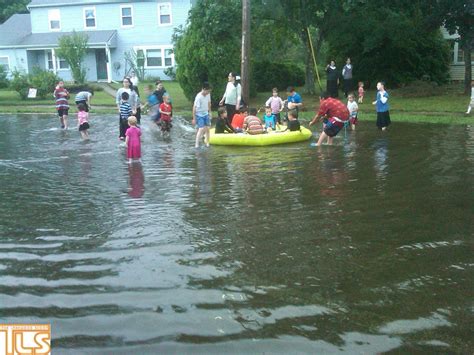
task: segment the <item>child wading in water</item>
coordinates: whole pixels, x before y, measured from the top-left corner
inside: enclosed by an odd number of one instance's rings
[[[133,160],[137,160],[137,161],[141,162],[141,139],[140,141],[141,131],[137,126],[137,120],[135,116],[129,116],[128,119],[128,125],[130,126],[127,130],[125,134],[126,138],[125,142],[127,147],[127,156],[129,165]]]
[[[196,95],[193,107],[193,115],[192,124],[197,126],[198,130],[197,131],[195,143],[195,147],[199,148],[201,142],[204,135],[204,139],[206,147],[209,147],[209,142],[210,134],[209,130],[211,117],[211,97],[210,93],[211,89],[208,83],[204,83],[201,91]]]
[[[470,103],[467,110],[466,114],[470,114],[472,107],[474,107],[474,81],[472,81],[471,84],[471,94]]]
[[[164,96],[163,94],[163,103],[161,103],[159,107],[159,111],[161,116],[160,120],[161,122],[161,131],[163,136],[169,136],[171,127],[172,127],[171,120],[172,122],[172,106],[170,102],[170,98],[169,95],[165,94]]]
[[[377,82],[377,88],[378,92],[377,93],[376,99],[372,104],[376,106],[377,118],[376,124],[379,129],[385,131],[390,124],[391,123],[389,111],[389,105],[388,101],[389,95],[385,90],[383,82]]]
[[[364,88],[364,83],[360,81],[358,84],[358,103],[361,104],[363,103],[364,93],[365,93]]]
[[[130,104],[128,103],[129,95],[127,92],[123,92],[121,95],[120,111],[119,124],[119,137],[120,141],[125,139],[125,134],[128,128],[128,119],[132,114],[132,109]]]
[[[67,119],[69,107],[68,100],[69,96],[69,92],[64,88],[64,82],[59,80],[56,87],[54,92],[54,96],[56,101],[56,108],[60,120],[61,128],[66,129],[68,128]]]
[[[77,105],[78,111],[77,117],[78,119],[78,128],[81,135],[84,140],[88,140],[89,138],[88,130],[90,127],[88,121],[88,112],[86,111],[87,107],[86,104],[81,103]]]
[[[349,119],[351,126],[352,130],[355,130],[357,122],[358,122],[358,106],[356,102],[355,103],[355,98],[353,94],[349,94],[348,99],[347,107],[349,111]]]

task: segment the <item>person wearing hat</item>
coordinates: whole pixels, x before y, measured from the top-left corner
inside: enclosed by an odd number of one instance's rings
[[[226,109],[227,113],[227,121],[229,126],[231,125],[234,114],[239,110],[241,101],[241,95],[242,89],[240,83],[238,82],[240,79],[234,72],[230,72],[228,76],[228,81],[225,92],[219,104],[221,106],[225,104]]]

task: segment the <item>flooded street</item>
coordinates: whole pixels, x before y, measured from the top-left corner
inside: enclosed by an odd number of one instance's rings
[[[437,353],[469,353],[474,347],[472,334],[474,281],[474,127],[464,126],[425,125],[394,123],[388,132],[377,132],[374,122],[362,122],[356,132],[341,132],[333,147],[310,147],[310,142],[269,147],[212,147],[194,150],[194,129],[183,119],[176,119],[170,140],[164,141],[149,121],[142,124],[142,164],[128,165],[118,137],[118,119],[114,116],[91,116],[90,142],[82,142],[78,130],[60,131],[57,119],[49,116],[1,116],[0,139],[0,323],[52,323],[53,354],[260,353],[356,353],[373,354],[391,351]]]

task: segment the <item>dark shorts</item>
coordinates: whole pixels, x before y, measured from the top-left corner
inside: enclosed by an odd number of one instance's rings
[[[68,110],[70,109],[58,109],[58,116],[61,117],[65,115],[67,116],[68,114]]]
[[[85,112],[89,112],[89,107],[86,100],[82,100],[74,102],[77,104],[75,105],[83,104],[85,107]]]
[[[161,120],[160,125],[162,133],[163,132],[170,132],[171,127],[172,129],[172,125],[171,121],[169,121]]]
[[[79,131],[83,131],[89,129],[90,127],[89,123],[87,122],[85,122],[79,126]]]
[[[330,137],[332,137],[336,136],[339,132],[341,128],[340,127],[335,125],[328,121],[323,131]]]
[[[389,111],[384,111],[386,112],[377,112],[377,119],[376,123],[377,127],[381,129],[381,128],[389,126],[391,122],[390,117]]]

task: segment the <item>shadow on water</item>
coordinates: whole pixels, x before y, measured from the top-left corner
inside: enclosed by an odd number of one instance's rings
[[[308,143],[262,148],[215,147],[193,150],[194,130],[184,119],[176,119],[170,140],[164,140],[152,123],[143,123],[142,164],[126,165],[125,150],[117,139],[115,117],[92,118],[91,142],[82,142],[74,129],[66,132],[53,129],[58,123],[51,118],[2,117],[0,132],[0,182],[9,189],[2,189],[0,257],[0,316],[6,323],[52,322],[54,353],[112,353],[201,352],[344,353],[417,352],[467,352],[473,345],[469,330],[472,318],[472,209],[473,182],[474,136],[471,127],[397,124],[383,134],[367,124],[336,139],[336,146],[310,147]]]

